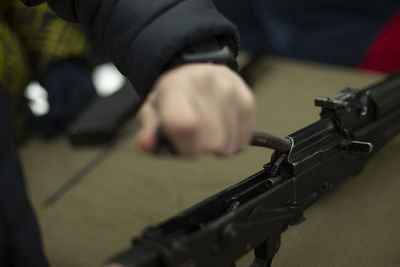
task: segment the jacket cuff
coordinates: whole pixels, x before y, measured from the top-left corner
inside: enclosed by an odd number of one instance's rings
[[[127,55],[121,65],[121,69],[126,71],[125,75],[129,78],[138,92],[144,97],[151,90],[157,78],[166,67],[168,63],[182,51],[187,46],[208,38],[217,37],[221,37],[226,40],[228,44],[233,45],[233,51],[235,56],[237,55],[238,45],[238,41],[237,32],[235,26],[219,13],[211,2],[194,0],[190,0],[182,2],[173,8],[167,11],[149,24],[136,38],[127,51]],[[189,12],[192,10],[196,12]]]

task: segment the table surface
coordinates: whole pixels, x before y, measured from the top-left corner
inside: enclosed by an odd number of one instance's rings
[[[145,227],[156,224],[192,205],[260,170],[270,157],[271,151],[261,148],[250,148],[240,155],[227,159],[220,159],[209,156],[191,160],[148,157],[138,151],[134,138],[137,123],[133,118],[123,130],[128,135],[114,149],[107,158],[52,206],[44,207],[43,200],[61,184],[96,156],[102,148],[73,148],[64,136],[48,141],[44,141],[34,138],[20,149],[30,196],[40,221],[45,249],[52,267],[67,267],[99,266],[116,253],[129,247],[131,237],[139,235]],[[350,178],[307,210],[305,214],[307,221],[299,226],[289,228],[282,236],[282,246],[273,263],[273,267],[286,266],[310,267],[315,266],[366,266],[383,267],[400,266],[400,196],[398,192],[400,187],[400,136],[398,136],[373,158],[360,176]],[[354,69],[276,58],[266,58],[254,68],[253,77],[255,81],[253,88],[257,98],[257,129],[284,136],[296,131],[318,120],[319,109],[312,104],[315,96],[334,96],[345,87],[361,88],[381,79],[383,75],[378,73],[364,72]],[[251,259],[249,255],[238,261],[238,267],[247,266]]]

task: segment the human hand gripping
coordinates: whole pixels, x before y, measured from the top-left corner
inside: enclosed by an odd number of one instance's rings
[[[203,63],[198,64],[188,64],[164,73],[157,81],[152,91],[141,108],[139,115],[141,126],[138,136],[139,147],[146,152],[153,152],[157,145],[156,131],[158,126],[162,125],[168,137],[178,154],[186,156],[194,156],[200,154],[232,155],[241,151],[249,144],[252,134],[255,121],[255,102],[253,94],[243,80],[226,66]]]

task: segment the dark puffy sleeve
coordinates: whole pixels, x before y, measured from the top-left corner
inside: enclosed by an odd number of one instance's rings
[[[122,73],[128,77],[138,92],[143,96],[149,92],[156,79],[171,59],[185,47],[198,41],[216,36],[222,37],[237,50],[237,32],[235,26],[217,11],[212,0],[47,0],[50,6],[62,17],[68,20],[80,23],[88,33],[90,38],[116,65]]]

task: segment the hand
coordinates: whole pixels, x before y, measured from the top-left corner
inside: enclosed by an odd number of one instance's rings
[[[177,152],[182,155],[193,156],[202,153],[211,153],[219,155],[230,155],[241,151],[249,144],[255,120],[255,101],[252,92],[241,78],[235,73],[225,66],[201,63],[203,64],[189,64],[170,71],[161,76],[139,112],[141,127],[138,138],[141,149],[147,152],[152,152],[157,145],[155,133],[158,126],[162,125]]]

